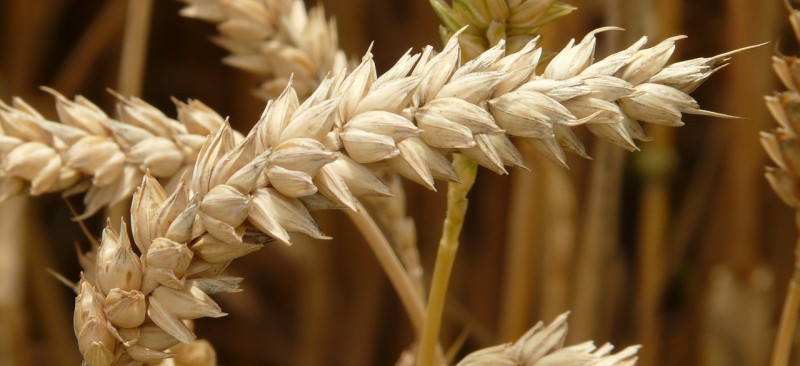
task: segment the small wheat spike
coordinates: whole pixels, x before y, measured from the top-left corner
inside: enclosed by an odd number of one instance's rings
[[[276,97],[291,78],[298,95],[302,99],[311,94],[330,71],[348,67],[345,55],[338,47],[336,24],[333,20],[327,21],[322,6],[315,6],[307,12],[303,0],[181,0],[188,4],[179,13],[184,16],[216,23],[220,34],[214,41],[232,54],[223,59],[229,65],[259,75],[264,80],[258,92],[265,97]]]
[[[614,347],[608,343],[598,348],[590,341],[575,345],[564,347],[567,330],[567,314],[561,314],[552,323],[546,326],[542,322],[538,323],[515,342],[482,349],[472,353],[459,362],[456,366],[477,366],[504,365],[535,366],[539,365],[558,366],[587,366],[592,365],[615,366],[630,366],[636,363],[639,346],[630,346],[616,353],[612,353]]]

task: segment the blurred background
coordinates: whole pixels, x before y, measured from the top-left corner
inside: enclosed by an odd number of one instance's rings
[[[743,118],[726,120],[687,115],[680,129],[645,128],[655,141],[640,144],[642,151],[631,154],[581,135],[595,160],[569,156],[569,170],[558,167],[520,145],[532,172],[515,170],[503,177],[482,169],[475,187],[449,292],[442,342],[447,347],[461,334],[468,335],[460,353],[515,339],[540,319],[546,322],[571,309],[569,343],[591,340],[618,345],[642,344],[640,365],[766,365],[798,238],[793,212],[776,198],[762,175],[766,159],[758,141],[758,132],[775,126],[764,105],[763,96],[782,89],[772,71],[771,56],[776,53],[795,54],[798,48],[787,21],[788,12],[780,0],[573,0],[578,11],[543,28],[545,49],[557,51],[570,39],[602,25],[619,25],[627,32],[599,35],[598,56],[625,47],[644,34],[655,43],[671,35],[685,34],[672,60],[708,56],[763,42],[770,44],[741,54],[693,94],[703,108]],[[216,297],[229,316],[197,322],[198,335],[213,342],[222,365],[391,365],[413,340],[412,330],[397,298],[374,257],[346,216],[338,212],[315,213],[330,241],[298,240],[291,248],[275,243],[234,263],[229,272],[245,278],[244,292]],[[78,365],[80,358],[72,329],[73,292],[46,272],[50,269],[76,281],[80,273],[75,249],[88,250],[89,243],[59,196],[18,197],[0,206],[0,365]],[[46,116],[55,119],[53,98],[37,88],[45,84],[68,96],[82,94],[113,115],[114,99],[105,89],[116,87],[126,8],[126,0],[3,0],[0,4],[0,100],[20,96]],[[176,115],[170,97],[199,99],[230,119],[237,129],[247,131],[266,105],[252,93],[259,79],[219,63],[225,52],[208,41],[217,32],[212,24],[179,17],[180,1],[155,1],[142,97],[169,115]],[[338,19],[341,46],[351,57],[361,57],[371,41],[379,71],[385,70],[408,49],[440,44],[438,23],[426,0],[325,0],[326,12]],[[427,277],[431,273],[445,208],[444,183],[438,182],[439,194],[406,183],[408,212],[416,222],[417,239]],[[86,223],[98,237],[105,218],[97,214]]]

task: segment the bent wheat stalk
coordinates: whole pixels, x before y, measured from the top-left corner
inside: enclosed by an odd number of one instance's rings
[[[645,38],[625,50],[594,63],[593,56],[595,40],[593,31],[578,43],[572,42],[554,57],[541,76],[533,73],[542,51],[532,41],[517,52],[504,56],[504,42],[459,67],[460,48],[454,37],[438,55],[429,46],[419,54],[406,54],[388,71],[378,78],[370,54],[349,74],[328,79],[301,105],[291,86],[267,106],[260,120],[245,138],[238,141],[226,122],[201,147],[190,178],[169,196],[156,179],[146,174],[131,207],[133,242],[141,254],[135,254],[124,230],[117,234],[108,229],[98,253],[96,282],[84,277],[76,311],[76,330],[84,357],[105,365],[106,360],[129,358],[141,361],[164,357],[165,345],[194,340],[194,333],[183,325],[181,320],[224,315],[208,294],[236,290],[237,279],[219,276],[232,260],[258,249],[271,238],[289,244],[291,231],[326,238],[308,213],[312,208],[357,208],[357,195],[388,193],[373,171],[386,165],[411,180],[433,189],[434,178],[452,179],[456,177],[445,154],[457,150],[496,172],[505,173],[504,164],[522,165],[518,153],[505,135],[521,136],[544,148],[554,159],[563,161],[563,148],[585,154],[570,128],[585,123],[594,133],[634,150],[632,139],[641,134],[637,120],[678,126],[682,113],[721,115],[701,110],[688,94],[728,60],[730,53],[664,66],[674,46],[675,37],[643,50]],[[146,330],[171,341],[141,343],[134,333]]]

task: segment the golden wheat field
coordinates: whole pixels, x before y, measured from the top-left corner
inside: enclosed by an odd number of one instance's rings
[[[788,365],[800,362],[800,338],[794,333],[800,310],[800,61],[800,2],[775,0],[376,0],[0,0],[0,365],[161,365],[338,365],[713,366]]]

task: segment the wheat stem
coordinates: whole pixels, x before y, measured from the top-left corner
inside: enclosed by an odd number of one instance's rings
[[[31,361],[29,352],[16,352],[24,347],[29,335],[23,319],[26,312],[25,302],[27,293],[24,283],[26,282],[25,274],[27,265],[25,249],[28,238],[22,222],[27,215],[30,198],[19,198],[6,204],[0,214],[0,250],[3,254],[0,258],[0,293],[4,294],[0,299],[0,323],[5,324],[0,330],[0,364],[25,364]]]
[[[800,309],[800,240],[798,242],[795,252],[795,263],[792,277],[789,282],[786,296],[784,304],[773,350],[771,366],[785,366],[789,364],[793,339]]]
[[[459,176],[460,183],[452,182],[448,184],[448,206],[434,269],[426,312],[425,323],[420,341],[420,349],[417,361],[417,366],[427,366],[432,365],[436,349],[448,285],[459,244],[459,238],[468,205],[467,196],[474,182],[477,172],[477,165],[464,155],[456,154],[453,161],[453,165]]]
[[[137,95],[141,94],[145,64],[152,6],[152,0],[129,0],[127,14],[127,19],[125,28],[120,66],[118,85],[118,91],[122,94],[128,96]]]
[[[539,283],[541,287],[539,294],[539,319],[547,319],[555,317],[569,307],[570,291],[570,282],[573,277],[573,273],[578,222],[578,201],[576,188],[570,176],[569,172],[539,156],[535,165],[542,179],[543,202],[536,206],[542,212],[539,227],[543,227],[539,249],[541,268]]]
[[[372,215],[377,221],[385,234],[392,244],[398,256],[422,297],[426,294],[423,276],[424,271],[420,261],[419,249],[417,243],[417,233],[415,221],[406,211],[407,207],[406,193],[401,177],[395,172],[387,172],[380,178],[385,182],[391,193],[391,197],[365,197],[361,202],[366,204]]]
[[[371,248],[395,289],[409,317],[413,326],[418,334],[422,329],[425,317],[423,301],[414,284],[386,238],[376,223],[361,203],[357,203],[357,211],[344,210],[364,237]]]

